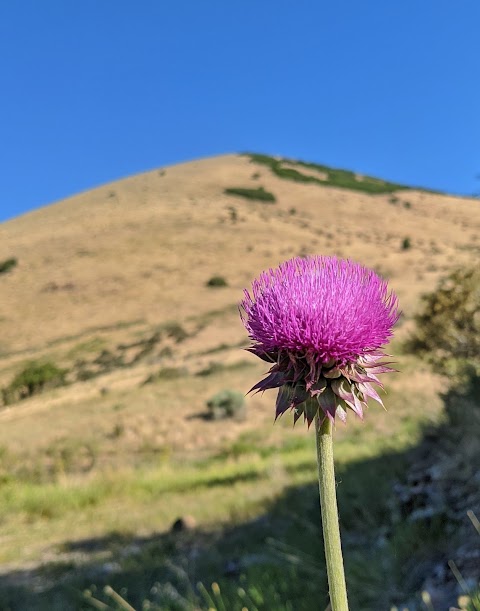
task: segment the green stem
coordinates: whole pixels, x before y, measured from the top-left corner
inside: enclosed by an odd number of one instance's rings
[[[320,499],[324,544],[331,606],[332,611],[348,611],[347,593],[342,554],[336,494],[336,487],[334,471],[332,424],[329,418],[324,418],[322,424],[318,413],[315,418]]]

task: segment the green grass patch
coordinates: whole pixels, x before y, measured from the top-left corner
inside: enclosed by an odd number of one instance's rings
[[[98,352],[106,348],[106,340],[101,337],[97,336],[82,342],[73,347],[67,354],[67,357],[73,359],[78,358],[85,355]]]
[[[277,158],[261,154],[249,153],[244,153],[252,163],[263,165],[269,168],[274,174],[280,178],[297,182],[336,187],[373,194],[381,194],[390,193],[401,190],[408,190],[412,187],[379,179],[369,176],[358,177],[353,171],[332,168],[323,165],[285,158]],[[311,174],[301,173],[301,167],[319,173],[318,177]],[[285,167],[286,164],[295,165],[300,169]],[[424,191],[426,189],[417,189]]]
[[[276,203],[276,198],[274,194],[265,190],[262,186],[255,189],[237,187],[224,189],[224,193],[227,195],[243,197],[243,198],[256,201],[260,201],[266,203]]]

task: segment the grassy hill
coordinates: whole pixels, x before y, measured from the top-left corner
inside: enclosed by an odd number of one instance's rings
[[[31,361],[52,363],[65,372],[65,384],[0,408],[0,518],[2,522],[1,573],[5,595],[0,604],[14,608],[80,608],[81,590],[90,583],[125,584],[138,605],[156,581],[175,583],[165,567],[173,559],[193,583],[223,578],[226,562],[237,563],[247,592],[252,582],[262,591],[256,603],[259,609],[288,609],[259,602],[260,597],[290,599],[300,593],[273,591],[270,585],[299,568],[284,558],[293,550],[277,550],[280,541],[296,542],[298,554],[319,554],[309,535],[296,533],[299,497],[303,499],[309,529],[317,529],[313,437],[300,427],[292,431],[288,417],[273,427],[273,394],[248,398],[246,420],[218,422],[205,419],[206,400],[223,388],[244,392],[256,382],[264,367],[242,349],[247,341],[236,310],[243,290],[260,271],[295,255],[334,254],[359,260],[389,278],[404,311],[393,348],[403,374],[388,378],[387,414],[373,407],[364,424],[353,421],[337,431],[339,460],[347,505],[357,507],[342,518],[347,532],[347,563],[356,609],[385,609],[407,586],[391,550],[407,558],[416,533],[399,534],[386,518],[392,481],[408,462],[408,449],[420,439],[423,424],[441,419],[441,393],[446,384],[413,356],[399,354],[401,340],[407,337],[421,293],[433,289],[438,278],[455,267],[474,264],[480,251],[480,201],[415,189],[315,164],[251,154],[212,158],[156,170],[98,188],[0,224],[0,288],[0,386],[6,388]],[[388,522],[387,551],[375,555],[376,574],[360,577],[365,545],[357,537],[364,522],[370,537],[380,540],[382,527]],[[177,516],[192,515],[198,527],[173,539],[168,530]],[[293,609],[307,609],[323,584],[301,589],[305,596]],[[386,497],[372,501],[371,471],[376,468],[375,485]],[[235,588],[227,579],[225,596],[237,597]],[[190,556],[196,548],[200,559],[193,571]],[[267,560],[263,559],[265,540],[273,541]],[[414,579],[407,594],[416,592],[419,585]],[[380,599],[382,579],[389,581]],[[42,585],[36,595],[31,580]],[[216,551],[207,548],[216,540]]]

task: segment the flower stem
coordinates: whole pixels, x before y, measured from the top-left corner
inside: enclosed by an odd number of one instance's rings
[[[342,554],[336,494],[336,488],[334,470],[332,424],[329,418],[325,417],[322,424],[317,413],[315,420],[320,500],[323,534],[331,607],[332,611],[348,611],[347,593]]]

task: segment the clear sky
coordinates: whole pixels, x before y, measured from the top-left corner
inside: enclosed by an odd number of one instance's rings
[[[5,219],[106,182],[157,167],[206,156],[248,150],[314,161],[404,183],[464,194],[480,191],[480,0],[337,0],[333,2],[316,0],[13,0],[0,2],[0,219]]]

